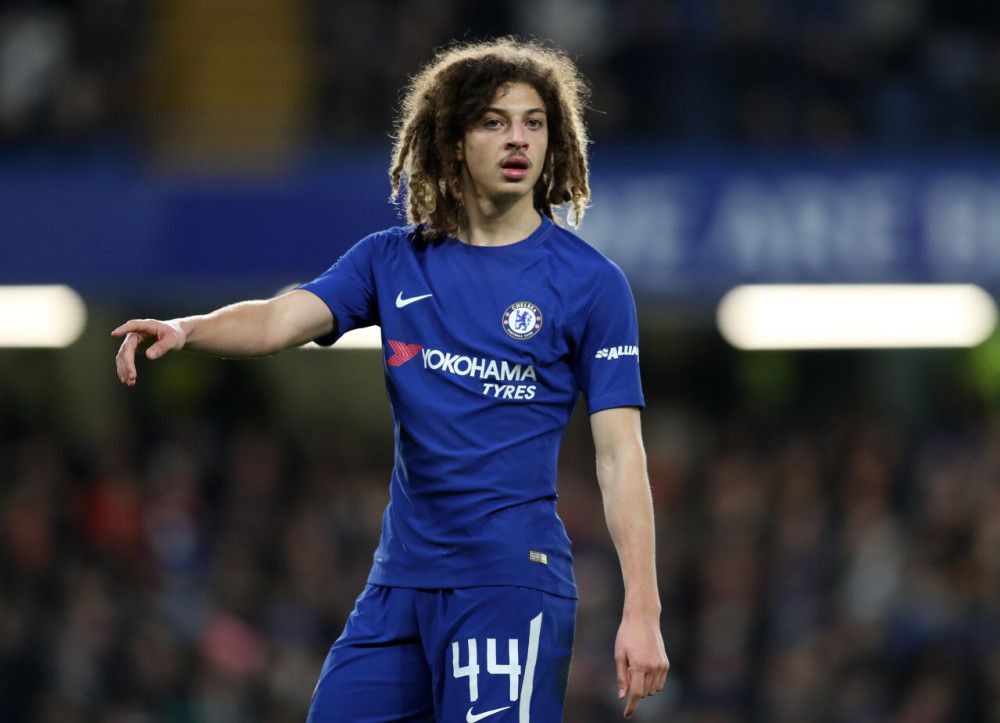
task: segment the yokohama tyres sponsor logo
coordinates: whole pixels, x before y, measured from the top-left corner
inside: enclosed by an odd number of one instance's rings
[[[529,401],[535,398],[536,385],[524,383],[537,381],[537,375],[533,365],[514,363],[508,361],[454,354],[434,349],[420,349],[422,355],[425,369],[483,380],[482,395],[490,398],[520,401]]]
[[[629,356],[639,357],[639,346],[629,345],[598,349],[595,355],[595,359],[616,359],[620,357]]]
[[[459,376],[470,376],[484,380],[511,381],[521,382],[526,380],[537,381],[537,376],[533,366],[513,363],[505,360],[498,360],[454,354],[434,349],[420,349],[426,369],[439,370]]]
[[[490,398],[521,401],[528,401],[535,398],[537,385],[525,383],[537,381],[537,374],[533,365],[459,354],[424,348],[419,344],[411,344],[396,340],[386,340],[393,354],[385,361],[388,367],[400,367],[418,355],[422,356],[424,369],[483,380],[482,395]]]

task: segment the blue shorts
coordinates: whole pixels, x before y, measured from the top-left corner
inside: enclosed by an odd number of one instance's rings
[[[441,721],[475,723],[548,723],[561,720],[575,627],[576,601],[529,588],[504,586],[428,590],[368,585],[359,597],[340,637],[332,646],[314,692],[307,723],[364,723],[412,721]]]

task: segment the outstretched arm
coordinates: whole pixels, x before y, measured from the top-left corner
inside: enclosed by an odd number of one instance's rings
[[[155,360],[169,351],[185,349],[225,357],[252,357],[272,354],[333,332],[336,321],[328,306],[314,294],[303,290],[295,290],[268,300],[239,302],[206,314],[164,321],[148,319],[132,319],[111,332],[114,337],[125,337],[116,357],[116,369],[120,382],[133,387],[137,379],[135,355],[140,344],[152,341],[145,353],[148,359]]]
[[[639,410],[631,407],[605,409],[590,416],[597,457],[597,475],[601,490],[607,523],[621,563],[625,595],[622,621],[616,638],[615,656],[620,700],[627,697],[624,718],[631,718],[640,699],[662,690],[669,665],[660,629],[660,605],[655,566],[653,510],[641,433]]]

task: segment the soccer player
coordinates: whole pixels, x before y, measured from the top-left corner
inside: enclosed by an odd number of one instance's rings
[[[567,220],[578,223],[589,197],[584,79],[564,53],[508,38],[445,49],[411,81],[402,104],[390,175],[394,202],[402,195],[411,225],[379,231],[361,240],[320,277],[274,299],[236,303],[209,314],[165,321],[133,319],[111,332],[124,338],[116,359],[118,377],[129,387],[136,383],[135,351],[145,342],[148,360],[182,348],[223,356],[263,356],[313,340],[328,345],[350,329],[380,324],[396,451],[388,504],[368,583],[327,658],[313,696],[308,721],[440,721],[546,723],[561,720],[574,633],[576,598],[569,541],[555,508],[558,446],[579,393],[587,399],[606,519],[620,559],[625,589],[624,609],[615,645],[618,692],[628,719],[642,698],[662,690],[669,665],[660,631],[660,603],[655,575],[653,514],[640,428],[641,393],[635,306],[625,277],[616,266],[556,221],[554,209],[568,203]]]

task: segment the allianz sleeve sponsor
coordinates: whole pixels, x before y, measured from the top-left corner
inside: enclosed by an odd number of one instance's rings
[[[639,357],[639,347],[634,345],[625,345],[599,349],[595,355],[594,359],[617,359],[621,357]]]

